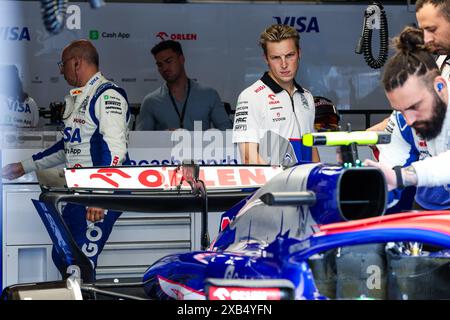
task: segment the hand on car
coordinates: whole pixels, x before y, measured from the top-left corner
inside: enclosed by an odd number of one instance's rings
[[[97,222],[104,219],[105,214],[105,210],[101,208],[93,207],[88,207],[87,210],[86,215],[86,219],[92,222]]]

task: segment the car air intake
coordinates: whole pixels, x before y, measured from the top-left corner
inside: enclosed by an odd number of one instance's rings
[[[316,204],[310,208],[312,214],[314,218],[319,224],[323,224],[374,217],[383,215],[385,211],[387,192],[384,176],[379,169],[371,167],[342,168],[325,166],[318,166],[311,173],[308,180],[308,190],[315,192],[316,196]]]

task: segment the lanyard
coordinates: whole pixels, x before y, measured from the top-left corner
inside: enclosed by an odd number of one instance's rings
[[[174,98],[169,89],[169,95],[173,106],[179,118],[180,124],[180,128],[182,128],[184,127],[183,123],[188,100],[190,92],[190,79],[188,79],[187,93],[186,96],[182,109],[181,116],[178,109]]]

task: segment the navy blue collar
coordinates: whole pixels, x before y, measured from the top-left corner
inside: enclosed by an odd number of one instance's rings
[[[260,80],[266,85],[275,93],[277,94],[284,90],[284,89],[275,82],[276,81],[272,79],[268,72],[265,72],[263,76],[262,76]],[[294,86],[298,89],[300,93],[304,93],[304,89],[297,83],[296,82],[294,78]]]

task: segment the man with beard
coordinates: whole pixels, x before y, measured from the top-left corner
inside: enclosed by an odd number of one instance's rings
[[[165,81],[164,85],[147,95],[144,99],[141,106],[139,115],[136,120],[136,130],[174,130],[179,128],[183,128],[189,130],[194,130],[194,123],[199,122],[202,126],[201,130],[207,130],[212,126],[220,130],[232,129],[232,124],[217,91],[212,88],[201,85],[192,79],[188,78],[185,69],[185,59],[181,45],[178,41],[168,40],[159,43],[152,48],[151,52],[154,56],[159,73]]]
[[[416,16],[419,26],[424,32],[424,41],[434,54],[440,55],[437,62],[443,76],[448,80],[450,79],[450,1],[446,0],[418,0],[416,3]]]
[[[447,111],[449,103],[449,81],[441,75],[438,67],[433,57],[425,47],[422,31],[408,26],[395,40],[398,51],[386,64],[382,80],[387,97],[392,107],[396,112],[390,118],[386,131],[392,133],[391,143],[386,145],[378,145],[380,156],[378,163],[370,160],[365,160],[365,165],[375,166],[380,168],[385,175],[389,190],[398,189],[389,195],[395,198],[395,192],[409,186],[417,186],[417,191],[415,197],[415,209],[437,210],[450,208],[450,116]]]

